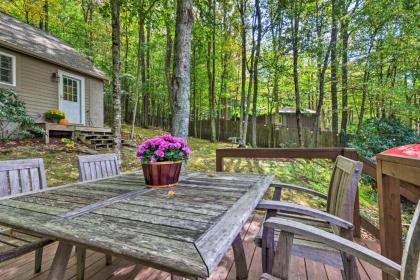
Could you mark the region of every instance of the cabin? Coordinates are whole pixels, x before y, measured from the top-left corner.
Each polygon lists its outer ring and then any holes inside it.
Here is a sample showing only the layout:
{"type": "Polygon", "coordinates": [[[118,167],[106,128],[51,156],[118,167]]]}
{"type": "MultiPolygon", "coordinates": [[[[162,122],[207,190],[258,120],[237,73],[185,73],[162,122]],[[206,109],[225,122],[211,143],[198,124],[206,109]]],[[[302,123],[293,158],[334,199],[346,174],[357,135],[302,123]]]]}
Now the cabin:
{"type": "Polygon", "coordinates": [[[62,40],[4,13],[0,12],[0,87],[12,89],[18,94],[25,103],[28,114],[38,123],[45,123],[44,114],[51,109],[59,109],[65,112],[66,117],[72,125],[102,128],[104,124],[103,93],[104,82],[108,80],[107,76],[95,66],[92,62],[62,40]]]}
{"type": "MultiPolygon", "coordinates": [[[[279,108],[278,115],[273,114],[273,123],[276,127],[291,128],[297,128],[296,115],[296,109],[292,107],[282,107],[284,108],[279,108]]],[[[302,128],[312,130],[314,129],[315,122],[316,116],[316,111],[309,109],[301,109],[301,118],[302,128]]],[[[257,122],[260,123],[268,124],[268,117],[266,113],[265,115],[261,115],[257,117],[257,122]]],[[[321,115],[321,121],[322,119],[322,113],[321,115]]]]}

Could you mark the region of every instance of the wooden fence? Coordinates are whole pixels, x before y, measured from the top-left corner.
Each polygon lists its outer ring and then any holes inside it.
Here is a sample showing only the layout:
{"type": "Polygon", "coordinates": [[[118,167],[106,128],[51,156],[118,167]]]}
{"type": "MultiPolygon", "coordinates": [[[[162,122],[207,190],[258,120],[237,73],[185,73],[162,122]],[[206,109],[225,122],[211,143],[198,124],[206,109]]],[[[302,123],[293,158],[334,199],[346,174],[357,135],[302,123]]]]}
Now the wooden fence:
{"type": "MultiPolygon", "coordinates": [[[[261,123],[257,123],[257,147],[291,147],[298,146],[298,136],[296,128],[290,128],[271,126],[266,125],[261,123]]],[[[239,122],[228,120],[216,121],[216,139],[220,141],[229,141],[229,138],[238,136],[239,132],[239,122]]],[[[190,135],[196,137],[204,139],[211,139],[211,126],[209,120],[200,120],[195,123],[190,121],[190,127],[189,131],[190,135]]],[[[318,143],[317,147],[333,147],[333,133],[330,131],[318,131],[318,143]]],[[[314,135],[315,131],[307,129],[302,129],[302,135],[305,147],[315,147],[315,139],[314,135]]],[[[247,143],[250,143],[252,138],[252,125],[250,121],[248,126],[247,143]]]]}

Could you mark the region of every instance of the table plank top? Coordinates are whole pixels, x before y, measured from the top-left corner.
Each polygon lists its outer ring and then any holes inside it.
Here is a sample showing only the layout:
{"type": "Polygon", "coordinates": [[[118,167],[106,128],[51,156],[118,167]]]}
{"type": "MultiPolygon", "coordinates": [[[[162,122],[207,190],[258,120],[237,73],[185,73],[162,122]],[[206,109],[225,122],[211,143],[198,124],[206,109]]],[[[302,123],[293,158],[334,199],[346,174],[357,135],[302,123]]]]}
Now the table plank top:
{"type": "Polygon", "coordinates": [[[125,257],[148,265],[185,276],[208,277],[224,255],[273,180],[272,176],[245,174],[217,173],[213,174],[197,173],[188,173],[183,175],[178,185],[169,189],[149,189],[145,187],[142,173],[127,173],[115,177],[52,188],[39,192],[13,196],[6,199],[0,199],[0,224],[44,235],[50,238],[73,243],[107,253],[125,257]],[[168,195],[169,190],[175,190],[175,196],[168,195]]]}

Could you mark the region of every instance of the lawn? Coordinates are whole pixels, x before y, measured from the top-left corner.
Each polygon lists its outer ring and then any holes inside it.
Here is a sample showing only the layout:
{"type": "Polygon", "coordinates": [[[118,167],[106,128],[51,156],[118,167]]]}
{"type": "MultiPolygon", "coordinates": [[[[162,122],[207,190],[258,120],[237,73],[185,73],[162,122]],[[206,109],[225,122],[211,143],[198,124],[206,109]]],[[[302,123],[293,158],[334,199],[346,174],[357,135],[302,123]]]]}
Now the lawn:
{"type": "MultiPolygon", "coordinates": [[[[280,181],[307,186],[322,192],[326,193],[333,163],[325,160],[290,160],[278,161],[229,159],[224,163],[227,172],[251,172],[263,174],[273,174],[280,181]]],[[[81,153],[79,147],[68,148],[59,141],[49,145],[38,143],[34,145],[32,139],[25,144],[0,149],[0,160],[32,158],[44,158],[46,169],[48,186],[52,187],[78,181],[77,155],[81,153]]],[[[188,142],[192,151],[192,156],[187,165],[187,170],[210,172],[215,172],[215,152],[217,148],[234,147],[229,143],[212,143],[206,140],[189,137],[188,142]]],[[[360,193],[362,209],[365,215],[377,220],[376,195],[367,184],[362,184],[360,193]]],[[[121,166],[122,172],[138,170],[142,167],[136,159],[136,147],[123,147],[122,152],[121,166]]],[[[325,206],[324,202],[311,197],[293,192],[284,192],[284,197],[291,201],[310,206],[325,206]]],[[[166,132],[159,130],[136,128],[134,143],[138,144],[146,139],[166,132]]],[[[128,133],[128,127],[124,127],[123,132],[128,133]]]]}

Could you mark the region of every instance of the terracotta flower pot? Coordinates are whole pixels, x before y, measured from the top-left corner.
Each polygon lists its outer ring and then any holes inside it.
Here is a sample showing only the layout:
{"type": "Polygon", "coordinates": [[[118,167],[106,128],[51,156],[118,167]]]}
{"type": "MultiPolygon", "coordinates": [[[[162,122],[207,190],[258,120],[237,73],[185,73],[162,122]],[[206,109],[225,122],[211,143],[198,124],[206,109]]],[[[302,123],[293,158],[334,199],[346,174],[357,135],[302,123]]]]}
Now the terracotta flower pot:
{"type": "Polygon", "coordinates": [[[182,161],[169,161],[165,162],[159,162],[146,164],[142,164],[143,174],[144,172],[145,183],[147,187],[156,188],[164,188],[174,186],[178,182],[182,165],[182,161]]]}

